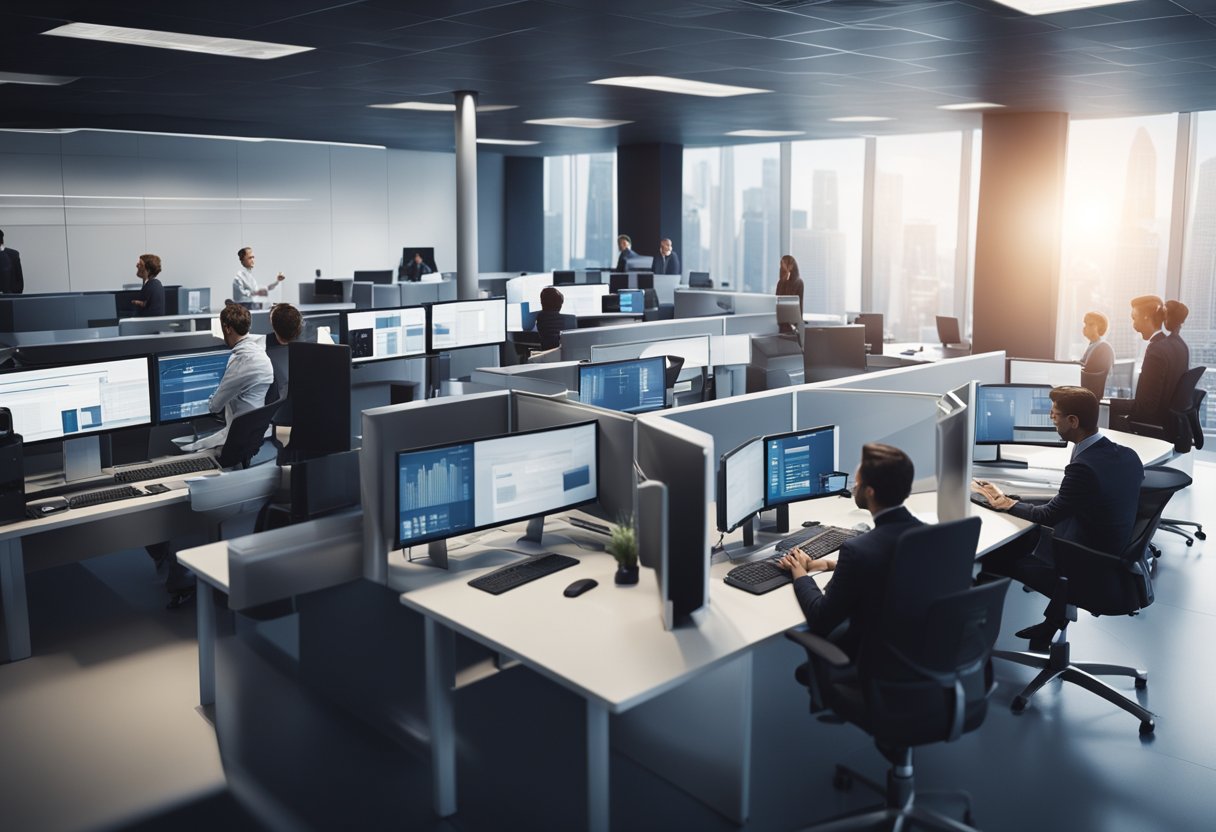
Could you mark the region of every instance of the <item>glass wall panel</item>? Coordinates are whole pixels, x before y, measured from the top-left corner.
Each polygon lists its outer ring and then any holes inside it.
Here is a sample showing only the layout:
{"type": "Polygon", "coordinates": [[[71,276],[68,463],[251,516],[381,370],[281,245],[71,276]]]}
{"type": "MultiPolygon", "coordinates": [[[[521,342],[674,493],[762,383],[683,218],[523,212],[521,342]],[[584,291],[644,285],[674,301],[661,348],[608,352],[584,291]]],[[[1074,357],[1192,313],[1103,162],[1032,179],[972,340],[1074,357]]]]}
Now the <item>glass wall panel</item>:
{"type": "Polygon", "coordinates": [[[549,157],[544,159],[544,270],[581,269],[612,265],[616,262],[615,225],[617,192],[616,153],[604,153],[549,157]]]}
{"type": "Polygon", "coordinates": [[[797,261],[804,284],[804,305],[807,312],[839,314],[862,311],[861,306],[861,250],[864,184],[865,139],[793,142],[791,146],[791,253],[797,261]]]}

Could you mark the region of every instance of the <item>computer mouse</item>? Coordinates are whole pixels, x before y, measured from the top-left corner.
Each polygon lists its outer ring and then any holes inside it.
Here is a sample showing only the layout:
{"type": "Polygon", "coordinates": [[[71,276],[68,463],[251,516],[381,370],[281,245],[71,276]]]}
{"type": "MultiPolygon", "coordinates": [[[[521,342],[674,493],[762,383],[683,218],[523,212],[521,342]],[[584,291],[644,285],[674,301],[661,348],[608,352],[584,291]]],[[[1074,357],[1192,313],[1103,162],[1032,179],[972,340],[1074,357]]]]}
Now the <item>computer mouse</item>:
{"type": "Polygon", "coordinates": [[[564,591],[565,597],[577,597],[597,586],[599,582],[594,579],[584,578],[572,582],[564,591]]]}
{"type": "Polygon", "coordinates": [[[867,532],[871,530],[872,526],[865,522],[859,522],[852,527],[853,530],[860,532],[867,532]]]}

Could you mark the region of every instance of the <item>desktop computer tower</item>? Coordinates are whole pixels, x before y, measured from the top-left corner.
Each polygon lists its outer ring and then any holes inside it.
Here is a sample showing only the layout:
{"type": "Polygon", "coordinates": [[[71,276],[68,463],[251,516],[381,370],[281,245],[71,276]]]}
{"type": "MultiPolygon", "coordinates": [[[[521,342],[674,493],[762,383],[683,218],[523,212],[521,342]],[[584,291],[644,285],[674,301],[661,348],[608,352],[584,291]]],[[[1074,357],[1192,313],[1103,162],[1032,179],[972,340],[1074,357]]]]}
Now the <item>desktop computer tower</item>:
{"type": "Polygon", "coordinates": [[[0,524],[14,522],[25,518],[23,441],[21,435],[13,433],[11,413],[7,408],[0,408],[0,524]]]}

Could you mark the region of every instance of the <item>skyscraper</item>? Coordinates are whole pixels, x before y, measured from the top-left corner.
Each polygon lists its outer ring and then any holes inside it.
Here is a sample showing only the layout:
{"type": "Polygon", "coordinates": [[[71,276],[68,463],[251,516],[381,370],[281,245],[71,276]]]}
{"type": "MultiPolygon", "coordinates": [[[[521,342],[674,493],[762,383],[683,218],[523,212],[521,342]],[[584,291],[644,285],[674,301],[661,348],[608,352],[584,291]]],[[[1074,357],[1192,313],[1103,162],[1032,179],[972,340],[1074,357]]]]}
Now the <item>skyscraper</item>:
{"type": "Polygon", "coordinates": [[[719,153],[721,180],[715,194],[711,193],[710,222],[711,272],[716,285],[735,288],[742,285],[739,279],[739,267],[734,205],[734,149],[730,147],[721,147],[719,153]]]}
{"type": "Polygon", "coordinates": [[[814,170],[812,180],[812,229],[822,231],[838,231],[839,214],[838,177],[836,170],[814,170]]]}
{"type": "MultiPolygon", "coordinates": [[[[1216,366],[1216,282],[1212,279],[1216,271],[1216,158],[1209,158],[1198,166],[1196,195],[1187,236],[1186,259],[1183,265],[1180,298],[1191,309],[1182,334],[1190,347],[1191,366],[1216,366]]],[[[1202,416],[1204,427],[1216,426],[1216,372],[1210,371],[1201,376],[1199,385],[1208,392],[1202,416]]]]}
{"type": "MultiPolygon", "coordinates": [[[[1128,156],[1120,226],[1112,254],[1109,282],[1115,309],[1126,309],[1129,299],[1144,294],[1159,293],[1158,273],[1161,253],[1155,206],[1157,154],[1148,132],[1142,127],[1136,131],[1128,156]]],[[[1142,339],[1130,326],[1113,328],[1108,337],[1118,357],[1136,357],[1141,347],[1142,339]]],[[[1085,310],[1075,309],[1072,316],[1078,320],[1085,310]]]]}
{"type": "Polygon", "coordinates": [[[764,292],[765,274],[764,270],[768,240],[765,218],[765,191],[761,188],[748,188],[743,191],[743,211],[741,223],[742,251],[742,261],[739,276],[738,286],[742,291],[757,292],[764,292]]]}
{"type": "Polygon", "coordinates": [[[613,210],[614,164],[615,156],[611,153],[591,154],[589,168],[585,246],[581,266],[586,267],[615,263],[616,253],[613,210]]]}

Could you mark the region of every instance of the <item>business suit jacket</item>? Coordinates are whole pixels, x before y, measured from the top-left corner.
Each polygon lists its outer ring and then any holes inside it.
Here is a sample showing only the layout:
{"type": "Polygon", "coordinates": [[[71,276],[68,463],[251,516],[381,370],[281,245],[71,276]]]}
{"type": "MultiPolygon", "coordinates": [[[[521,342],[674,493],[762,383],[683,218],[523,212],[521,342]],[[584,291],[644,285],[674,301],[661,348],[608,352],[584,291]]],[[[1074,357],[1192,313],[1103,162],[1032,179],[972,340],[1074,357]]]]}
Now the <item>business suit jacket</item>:
{"type": "Polygon", "coordinates": [[[1189,356],[1189,347],[1178,332],[1167,336],[1167,342],[1171,347],[1175,355],[1175,360],[1181,368],[1180,375],[1185,373],[1190,367],[1189,356]]]}
{"type": "Polygon", "coordinates": [[[1185,371],[1189,353],[1178,348],[1179,343],[1185,348],[1185,342],[1171,342],[1173,336],[1158,332],[1150,340],[1143,359],[1134,399],[1130,411],[1131,420],[1161,426],[1165,426],[1174,390],[1179,379],[1185,371]]]}
{"type": "Polygon", "coordinates": [[[671,254],[665,257],[661,254],[655,256],[653,264],[653,274],[682,275],[680,260],[677,253],[673,250],[671,254]]]}
{"type": "Polygon", "coordinates": [[[1045,505],[1032,505],[1021,500],[1010,509],[1010,514],[1035,523],[1052,527],[1055,534],[1043,536],[1034,555],[1049,563],[1054,563],[1050,550],[1050,539],[1056,537],[1112,554],[1122,551],[1130,540],[1136,518],[1143,468],[1138,456],[1134,451],[1102,437],[1076,457],[1066,468],[1058,493],[1045,505]]]}
{"type": "Polygon", "coordinates": [[[7,247],[0,253],[0,293],[7,293],[18,294],[23,293],[24,285],[22,268],[18,251],[7,247]]]}
{"type": "Polygon", "coordinates": [[[1084,372],[1091,373],[1108,373],[1112,369],[1115,358],[1113,347],[1106,340],[1097,340],[1088,346],[1081,360],[1084,372]]]}
{"type": "Polygon", "coordinates": [[[628,248],[620,252],[614,271],[620,273],[629,271],[628,266],[628,260],[633,258],[635,255],[631,248],[628,248]]]}
{"type": "Polygon", "coordinates": [[[793,584],[796,597],[812,633],[826,636],[847,619],[850,623],[849,631],[839,646],[855,660],[869,632],[880,625],[889,568],[899,537],[906,531],[922,524],[903,505],[876,516],[873,530],[846,541],[841,547],[836,567],[826,592],[822,592],[811,576],[799,577],[793,584]]]}

